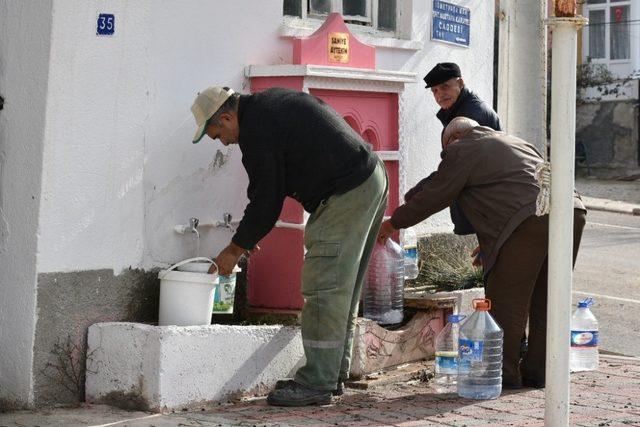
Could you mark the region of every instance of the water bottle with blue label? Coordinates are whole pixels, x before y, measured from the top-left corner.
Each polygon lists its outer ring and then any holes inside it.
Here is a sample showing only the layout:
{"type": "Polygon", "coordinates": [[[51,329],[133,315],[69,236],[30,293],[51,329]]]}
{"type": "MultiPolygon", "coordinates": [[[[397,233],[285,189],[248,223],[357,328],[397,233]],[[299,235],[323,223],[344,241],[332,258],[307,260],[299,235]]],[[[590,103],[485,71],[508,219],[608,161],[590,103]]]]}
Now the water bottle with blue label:
{"type": "Polygon", "coordinates": [[[491,303],[490,299],[474,299],[473,303],[475,310],[460,328],[458,343],[458,367],[457,390],[459,396],[474,399],[491,399],[499,397],[502,389],[502,365],[503,331],[490,314],[491,303]]]}
{"type": "Polygon", "coordinates": [[[570,365],[570,370],[574,372],[596,370],[599,362],[599,355],[598,351],[599,337],[598,324],[597,320],[591,311],[589,307],[595,303],[591,297],[579,302],[571,320],[570,365]]]}
{"type": "Polygon", "coordinates": [[[460,321],[467,316],[461,315],[449,315],[447,318],[447,323],[437,336],[435,343],[435,375],[433,383],[435,390],[440,393],[456,393],[458,370],[458,341],[460,321]]]}

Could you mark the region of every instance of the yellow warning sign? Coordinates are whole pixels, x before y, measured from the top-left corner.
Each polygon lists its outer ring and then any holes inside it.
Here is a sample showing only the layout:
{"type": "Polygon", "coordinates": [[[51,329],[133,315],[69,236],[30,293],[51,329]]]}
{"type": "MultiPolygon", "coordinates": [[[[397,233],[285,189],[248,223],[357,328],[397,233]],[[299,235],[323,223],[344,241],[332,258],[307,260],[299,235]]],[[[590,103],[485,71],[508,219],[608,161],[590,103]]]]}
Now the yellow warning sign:
{"type": "Polygon", "coordinates": [[[349,60],[349,33],[338,32],[329,33],[328,50],[329,62],[343,63],[347,63],[349,60]]]}

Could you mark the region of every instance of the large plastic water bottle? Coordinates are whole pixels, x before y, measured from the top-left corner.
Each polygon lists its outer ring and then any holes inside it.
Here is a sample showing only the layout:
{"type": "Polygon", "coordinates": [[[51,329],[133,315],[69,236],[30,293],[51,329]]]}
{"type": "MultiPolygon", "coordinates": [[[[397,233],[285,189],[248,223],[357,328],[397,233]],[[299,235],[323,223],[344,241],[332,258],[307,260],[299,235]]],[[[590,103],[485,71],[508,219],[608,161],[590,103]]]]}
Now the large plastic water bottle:
{"type": "Polygon", "coordinates": [[[459,333],[459,366],[457,386],[458,396],[474,399],[491,399],[496,398],[500,395],[502,388],[502,363],[503,331],[490,314],[491,303],[490,299],[473,299],[473,305],[476,311],[461,325],[459,333]]]}
{"type": "Polygon", "coordinates": [[[597,320],[589,308],[595,302],[591,297],[579,302],[571,320],[571,337],[570,360],[570,370],[573,372],[595,370],[598,368],[599,359],[598,348],[599,337],[597,320]]]}
{"type": "Polygon", "coordinates": [[[447,318],[447,323],[443,329],[438,333],[435,343],[435,376],[433,382],[435,390],[440,393],[455,393],[457,389],[458,363],[458,352],[459,322],[467,316],[461,315],[449,315],[447,318]]]}
{"type": "Polygon", "coordinates": [[[404,269],[405,279],[414,279],[418,277],[419,272],[418,259],[417,236],[413,228],[408,228],[403,230],[403,239],[404,261],[404,269]]]}
{"type": "Polygon", "coordinates": [[[402,322],[403,318],[404,299],[403,295],[404,281],[404,255],[401,247],[391,239],[387,239],[384,245],[376,244],[367,270],[363,292],[363,314],[365,318],[372,319],[382,325],[396,324],[402,322]]]}

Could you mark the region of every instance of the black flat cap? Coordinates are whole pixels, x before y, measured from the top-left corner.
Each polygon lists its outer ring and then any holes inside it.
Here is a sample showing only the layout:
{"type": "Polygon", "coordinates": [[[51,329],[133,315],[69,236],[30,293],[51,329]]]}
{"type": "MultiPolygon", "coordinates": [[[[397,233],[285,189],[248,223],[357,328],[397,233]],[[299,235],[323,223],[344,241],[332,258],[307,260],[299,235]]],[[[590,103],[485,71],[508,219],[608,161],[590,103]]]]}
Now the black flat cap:
{"type": "Polygon", "coordinates": [[[454,63],[439,63],[429,71],[429,72],[424,78],[425,83],[427,88],[429,88],[440,84],[452,78],[461,77],[461,73],[460,69],[458,65],[454,63]]]}

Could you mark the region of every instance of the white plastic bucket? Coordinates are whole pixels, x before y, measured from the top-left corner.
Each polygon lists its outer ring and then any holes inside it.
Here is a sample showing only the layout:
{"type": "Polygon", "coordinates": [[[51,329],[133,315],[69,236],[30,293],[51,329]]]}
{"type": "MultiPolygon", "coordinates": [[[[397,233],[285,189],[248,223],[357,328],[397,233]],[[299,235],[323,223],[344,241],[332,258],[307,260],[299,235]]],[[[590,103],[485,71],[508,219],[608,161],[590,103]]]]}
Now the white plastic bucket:
{"type": "Polygon", "coordinates": [[[205,260],[215,265],[213,261],[207,258],[198,257],[185,260],[178,263],[166,270],[161,270],[158,276],[161,281],[160,286],[159,326],[175,325],[179,326],[210,325],[216,286],[219,282],[218,275],[202,273],[175,271],[174,269],[191,262],[205,260]]]}

